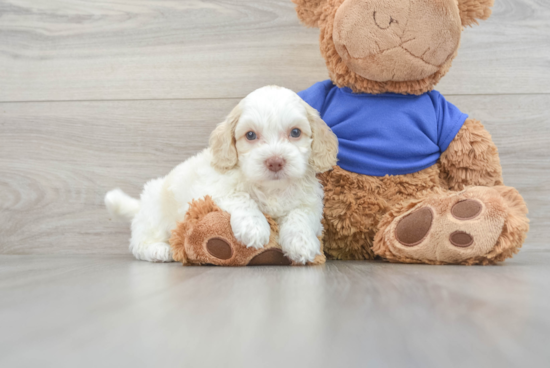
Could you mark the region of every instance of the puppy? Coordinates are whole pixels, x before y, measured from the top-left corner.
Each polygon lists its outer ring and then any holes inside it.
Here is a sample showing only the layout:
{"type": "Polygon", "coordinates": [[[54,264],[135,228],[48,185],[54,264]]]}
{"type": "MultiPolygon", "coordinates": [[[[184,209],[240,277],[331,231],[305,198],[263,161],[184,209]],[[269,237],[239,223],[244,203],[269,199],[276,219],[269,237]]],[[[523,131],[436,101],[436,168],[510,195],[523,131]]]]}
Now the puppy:
{"type": "Polygon", "coordinates": [[[327,171],[335,165],[338,146],[337,138],[321,119],[318,113],[293,92],[281,87],[267,86],[251,93],[236,106],[224,122],[218,125],[210,137],[210,147],[176,167],[168,176],[150,181],[145,185],[139,201],[128,196],[118,189],[109,192],[104,199],[110,214],[132,219],[130,249],[137,259],[155,262],[172,262],[171,250],[168,242],[171,232],[184,217],[192,200],[210,195],[217,205],[231,215],[230,222],[235,238],[249,247],[261,248],[269,242],[270,228],[264,214],[270,215],[279,225],[279,242],[286,256],[295,262],[303,264],[312,261],[321,252],[318,237],[322,234],[323,188],[316,178],[316,173],[327,171]]]}

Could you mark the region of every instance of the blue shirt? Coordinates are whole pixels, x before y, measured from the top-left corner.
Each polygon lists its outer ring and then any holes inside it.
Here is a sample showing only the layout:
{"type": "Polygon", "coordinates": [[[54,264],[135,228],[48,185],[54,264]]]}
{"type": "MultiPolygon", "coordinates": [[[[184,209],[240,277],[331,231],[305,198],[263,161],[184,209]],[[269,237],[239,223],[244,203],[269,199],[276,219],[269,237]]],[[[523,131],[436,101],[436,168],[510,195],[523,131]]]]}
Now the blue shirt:
{"type": "Polygon", "coordinates": [[[331,128],[339,140],[338,165],[348,171],[373,176],[400,175],[414,173],[434,165],[449,145],[463,125],[468,116],[460,111],[437,91],[428,92],[418,96],[388,93],[375,95],[362,93],[355,94],[348,88],[338,88],[330,81],[318,82],[308,89],[299,93],[300,97],[319,112],[322,118],[331,128]]]}

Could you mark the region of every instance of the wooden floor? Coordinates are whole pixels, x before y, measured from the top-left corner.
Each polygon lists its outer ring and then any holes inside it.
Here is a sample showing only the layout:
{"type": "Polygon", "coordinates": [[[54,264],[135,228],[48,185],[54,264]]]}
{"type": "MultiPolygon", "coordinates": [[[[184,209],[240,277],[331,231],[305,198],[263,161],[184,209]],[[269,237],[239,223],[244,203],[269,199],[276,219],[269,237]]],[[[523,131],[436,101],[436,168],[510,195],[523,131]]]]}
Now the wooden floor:
{"type": "Polygon", "coordinates": [[[269,84],[278,84],[298,91],[328,77],[318,46],[318,30],[300,27],[290,0],[40,0],[0,0],[0,367],[37,365],[57,361],[56,366],[97,366],[109,362],[138,365],[233,366],[274,366],[300,362],[304,366],[364,366],[365,360],[380,366],[477,366],[541,364],[550,334],[548,293],[550,238],[550,2],[546,0],[496,0],[493,18],[464,31],[459,56],[437,89],[466,113],[484,123],[499,147],[506,184],[519,188],[530,209],[531,229],[523,254],[499,267],[435,267],[358,263],[333,263],[317,269],[184,269],[178,265],[153,265],[132,260],[128,255],[129,225],[110,221],[103,206],[104,192],[117,186],[136,196],[146,180],[166,174],[171,168],[205,146],[211,129],[251,90],[269,84]]]}
{"type": "Polygon", "coordinates": [[[0,256],[0,367],[381,367],[548,367],[550,362],[549,336],[550,324],[550,251],[531,250],[522,253],[503,266],[483,267],[400,265],[369,262],[331,262],[323,267],[268,267],[231,269],[210,267],[182,267],[177,264],[154,264],[135,261],[129,256],[0,256]]]}

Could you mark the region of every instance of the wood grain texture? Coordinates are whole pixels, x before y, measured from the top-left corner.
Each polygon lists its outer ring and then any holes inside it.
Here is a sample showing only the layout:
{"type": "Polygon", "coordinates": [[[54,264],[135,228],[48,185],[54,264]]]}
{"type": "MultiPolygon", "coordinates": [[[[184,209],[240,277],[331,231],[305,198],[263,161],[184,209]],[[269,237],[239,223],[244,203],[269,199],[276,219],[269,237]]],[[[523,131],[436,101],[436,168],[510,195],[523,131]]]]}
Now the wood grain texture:
{"type": "Polygon", "coordinates": [[[128,225],[110,222],[103,205],[103,198],[107,190],[120,187],[132,195],[138,196],[145,182],[153,178],[166,175],[173,167],[188,157],[206,147],[209,134],[239,100],[196,100],[192,101],[165,101],[1,104],[0,109],[0,231],[2,235],[0,253],[126,253],[129,238],[128,225]]]}
{"type": "MultiPolygon", "coordinates": [[[[146,180],[165,175],[176,165],[206,146],[209,134],[239,100],[210,100],[7,103],[0,104],[0,247],[1,254],[126,254],[130,232],[128,224],[110,221],[103,205],[103,197],[107,190],[118,187],[137,197],[146,180]]],[[[547,140],[550,135],[550,95],[513,95],[509,96],[448,96],[449,100],[485,124],[499,147],[506,183],[518,188],[528,202],[532,227],[526,248],[546,248],[550,237],[550,150],[547,140]]]]}
{"type": "MultiPolygon", "coordinates": [[[[180,1],[128,0],[96,1],[74,0],[0,0],[0,101],[26,101],[194,98],[240,98],[256,88],[268,84],[276,84],[300,90],[328,76],[318,48],[318,30],[300,26],[290,0],[210,1],[192,0],[180,1]]],[[[447,77],[440,84],[439,89],[446,94],[550,93],[550,21],[550,2],[543,0],[498,0],[495,5],[493,17],[479,26],[465,30],[459,55],[447,77]]]]}
{"type": "Polygon", "coordinates": [[[131,256],[0,256],[0,367],[266,367],[438,367],[547,367],[549,362],[548,335],[550,328],[550,253],[546,251],[525,251],[502,266],[476,267],[385,264],[381,262],[329,262],[323,267],[269,267],[247,268],[183,267],[178,264],[153,264],[134,260],[131,256]]]}

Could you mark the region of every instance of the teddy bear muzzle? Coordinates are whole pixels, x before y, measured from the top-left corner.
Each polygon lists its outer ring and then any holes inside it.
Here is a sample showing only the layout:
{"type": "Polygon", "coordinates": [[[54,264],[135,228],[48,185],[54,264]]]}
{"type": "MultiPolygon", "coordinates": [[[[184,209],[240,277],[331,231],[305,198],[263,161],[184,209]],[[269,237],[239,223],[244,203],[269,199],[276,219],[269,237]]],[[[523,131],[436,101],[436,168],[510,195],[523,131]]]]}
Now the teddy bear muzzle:
{"type": "Polygon", "coordinates": [[[462,26],[458,7],[455,0],[422,0],[413,2],[409,0],[345,0],[336,12],[334,21],[333,38],[337,52],[350,69],[364,78],[379,82],[394,81],[398,82],[419,80],[434,74],[456,53],[459,45],[462,26]]]}

